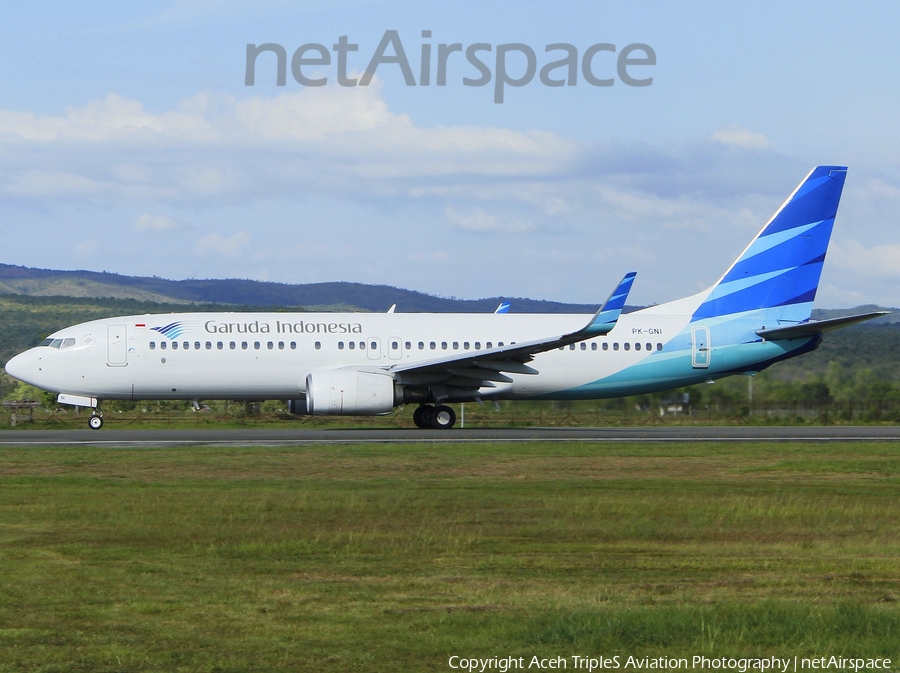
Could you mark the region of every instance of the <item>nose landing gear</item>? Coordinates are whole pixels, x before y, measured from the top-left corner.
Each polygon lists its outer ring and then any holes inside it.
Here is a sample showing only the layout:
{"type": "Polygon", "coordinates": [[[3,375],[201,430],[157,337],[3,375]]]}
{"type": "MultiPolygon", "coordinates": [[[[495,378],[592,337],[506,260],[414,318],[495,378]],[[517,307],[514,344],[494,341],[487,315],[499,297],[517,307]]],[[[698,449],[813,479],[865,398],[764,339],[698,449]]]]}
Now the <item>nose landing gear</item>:
{"type": "Polygon", "coordinates": [[[456,415],[451,407],[444,405],[440,405],[436,407],[429,405],[422,405],[415,410],[413,416],[413,421],[418,428],[448,429],[452,428],[456,420],[456,415]]]}
{"type": "Polygon", "coordinates": [[[88,424],[89,428],[95,430],[99,430],[103,425],[103,421],[102,414],[99,410],[91,414],[88,420],[88,424]]]}

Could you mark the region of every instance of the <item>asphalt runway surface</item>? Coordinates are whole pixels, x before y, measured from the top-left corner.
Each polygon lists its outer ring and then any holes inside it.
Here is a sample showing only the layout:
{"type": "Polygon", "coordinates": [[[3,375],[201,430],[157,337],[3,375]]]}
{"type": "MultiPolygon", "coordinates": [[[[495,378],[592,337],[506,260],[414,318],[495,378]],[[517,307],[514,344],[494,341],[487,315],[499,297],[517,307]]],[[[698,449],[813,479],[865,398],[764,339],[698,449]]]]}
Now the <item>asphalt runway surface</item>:
{"type": "Polygon", "coordinates": [[[189,428],[150,430],[139,429],[63,430],[16,430],[0,431],[0,446],[54,446],[67,445],[137,447],[201,445],[272,446],[361,443],[452,443],[545,441],[638,442],[823,441],[900,441],[900,426],[836,426],[670,427],[655,426],[622,428],[513,428],[430,430],[408,429],[307,429],[285,428],[243,429],[193,429],[189,428]]]}

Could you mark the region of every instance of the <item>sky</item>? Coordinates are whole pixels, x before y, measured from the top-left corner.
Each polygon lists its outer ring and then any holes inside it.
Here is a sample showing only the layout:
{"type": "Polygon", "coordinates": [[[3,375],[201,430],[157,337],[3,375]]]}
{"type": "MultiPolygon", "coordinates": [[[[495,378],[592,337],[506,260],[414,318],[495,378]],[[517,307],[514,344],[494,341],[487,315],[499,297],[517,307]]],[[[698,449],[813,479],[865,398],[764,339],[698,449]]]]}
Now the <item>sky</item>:
{"type": "MultiPolygon", "coordinates": [[[[702,290],[715,282],[811,168],[820,164],[848,165],[849,172],[816,304],[827,309],[872,303],[900,307],[900,40],[900,4],[893,2],[566,2],[414,2],[186,0],[61,3],[38,0],[6,7],[0,33],[0,262],[41,268],[94,270],[172,278],[246,278],[292,283],[348,281],[388,285],[469,299],[496,295],[600,304],[625,272],[637,271],[632,303],[659,303],[702,290]],[[258,55],[253,86],[246,85],[247,45],[278,44],[286,51],[286,82],[278,86],[275,52],[258,55]],[[299,46],[323,44],[331,63],[298,65],[301,76],[326,83],[308,87],[293,77],[292,60],[299,46]],[[548,73],[563,86],[543,84],[540,70],[568,54],[558,44],[570,44],[576,53],[574,82],[566,65],[548,73]],[[482,86],[466,86],[482,74],[464,55],[471,44],[491,47],[476,53],[491,78],[482,86]],[[395,35],[367,86],[359,84],[382,39],[395,35]],[[357,49],[345,53],[347,86],[339,84],[336,46],[343,35],[357,49]],[[442,43],[463,49],[446,56],[446,83],[437,86],[437,54],[442,43]],[[411,86],[395,54],[398,41],[411,67],[411,86]],[[428,84],[422,84],[422,47],[430,48],[428,84]],[[581,61],[592,45],[608,45],[594,52],[587,77],[581,61]],[[534,53],[534,75],[529,82],[526,49],[534,53]]],[[[314,60],[319,52],[307,50],[296,57],[314,60]]]]}

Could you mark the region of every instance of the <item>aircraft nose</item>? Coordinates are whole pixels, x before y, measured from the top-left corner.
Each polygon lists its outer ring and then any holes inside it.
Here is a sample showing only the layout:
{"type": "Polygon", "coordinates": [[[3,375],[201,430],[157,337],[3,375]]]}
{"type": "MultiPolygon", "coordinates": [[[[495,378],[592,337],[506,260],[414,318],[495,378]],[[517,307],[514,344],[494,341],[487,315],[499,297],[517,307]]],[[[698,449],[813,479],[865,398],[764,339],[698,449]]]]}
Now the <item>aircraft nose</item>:
{"type": "Polygon", "coordinates": [[[28,351],[15,356],[7,362],[4,368],[7,374],[19,380],[25,381],[29,370],[28,362],[30,359],[28,351]]]}

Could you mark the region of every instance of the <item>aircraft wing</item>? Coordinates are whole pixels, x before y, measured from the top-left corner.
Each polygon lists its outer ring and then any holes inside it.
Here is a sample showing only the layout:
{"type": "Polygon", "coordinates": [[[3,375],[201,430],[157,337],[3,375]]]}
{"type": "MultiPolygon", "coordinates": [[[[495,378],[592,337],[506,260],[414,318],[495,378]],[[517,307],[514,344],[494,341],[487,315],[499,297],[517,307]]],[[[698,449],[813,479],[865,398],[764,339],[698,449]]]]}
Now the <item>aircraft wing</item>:
{"type": "Polygon", "coordinates": [[[613,329],[624,307],[636,274],[630,271],[622,280],[607,300],[584,327],[574,332],[521,343],[512,343],[505,346],[476,352],[455,353],[446,357],[423,362],[395,365],[387,369],[396,375],[399,383],[406,385],[442,385],[447,387],[475,390],[484,387],[495,387],[494,382],[508,383],[513,380],[504,373],[535,374],[539,372],[526,364],[532,360],[534,355],[606,334],[613,329]]]}
{"type": "Polygon", "coordinates": [[[757,334],[767,340],[786,340],[815,336],[822,333],[890,314],[890,311],[878,311],[854,315],[819,321],[812,320],[784,327],[779,327],[757,330],[757,334]]]}

